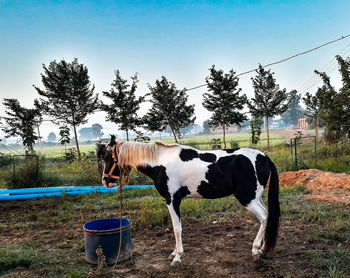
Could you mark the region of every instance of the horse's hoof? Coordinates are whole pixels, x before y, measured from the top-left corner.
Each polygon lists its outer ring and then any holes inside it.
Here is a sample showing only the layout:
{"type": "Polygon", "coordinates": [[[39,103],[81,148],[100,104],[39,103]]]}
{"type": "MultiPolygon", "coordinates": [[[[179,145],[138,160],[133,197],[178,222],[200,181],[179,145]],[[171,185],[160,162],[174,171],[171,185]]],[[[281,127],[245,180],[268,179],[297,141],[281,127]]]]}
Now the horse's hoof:
{"type": "Polygon", "coordinates": [[[177,267],[181,265],[181,261],[177,261],[179,260],[175,261],[172,261],[171,264],[172,267],[177,267]]]}
{"type": "Polygon", "coordinates": [[[260,260],[261,256],[261,254],[259,253],[255,254],[252,254],[252,258],[254,262],[255,260],[255,262],[260,260]]]}

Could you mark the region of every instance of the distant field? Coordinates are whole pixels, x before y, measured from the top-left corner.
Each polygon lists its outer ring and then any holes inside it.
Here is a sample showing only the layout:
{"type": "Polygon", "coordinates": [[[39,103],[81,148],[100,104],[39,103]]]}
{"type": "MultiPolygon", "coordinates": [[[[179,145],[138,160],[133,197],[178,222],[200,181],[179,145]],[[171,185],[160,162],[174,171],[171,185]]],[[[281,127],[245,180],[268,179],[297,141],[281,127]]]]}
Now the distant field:
{"type": "MultiPolygon", "coordinates": [[[[222,135],[199,135],[195,136],[186,136],[180,140],[180,144],[189,145],[197,148],[204,149],[211,149],[209,144],[212,139],[220,139],[222,144],[221,144],[223,149],[222,135]]],[[[250,134],[228,134],[226,137],[227,148],[232,148],[231,143],[237,143],[239,147],[245,147],[250,146],[250,134]]],[[[47,157],[59,157],[63,155],[65,151],[64,147],[60,146],[56,146],[52,147],[36,148],[37,153],[43,155],[47,157]]],[[[270,134],[270,145],[273,146],[282,144],[284,141],[283,137],[275,134],[270,134]]],[[[95,151],[95,144],[91,144],[89,145],[80,145],[81,152],[95,151]]],[[[159,140],[166,143],[175,143],[174,137],[163,137],[161,138],[153,138],[153,140],[159,140]]],[[[259,148],[265,148],[267,144],[266,133],[261,136],[261,142],[256,146],[259,148]]],[[[75,145],[71,145],[68,147],[75,147],[75,145]]],[[[25,153],[22,151],[18,151],[16,152],[25,153]]],[[[5,153],[10,151],[4,151],[5,153]]]]}
{"type": "MultiPolygon", "coordinates": [[[[44,155],[47,157],[59,157],[64,155],[65,151],[64,147],[58,146],[56,147],[50,147],[39,149],[41,148],[37,148],[36,151],[39,154],[44,155]]],[[[79,146],[81,152],[84,152],[95,151],[95,145],[93,144],[89,145],[83,145],[79,146]]],[[[74,147],[76,146],[72,146],[70,147],[74,147]]]]}

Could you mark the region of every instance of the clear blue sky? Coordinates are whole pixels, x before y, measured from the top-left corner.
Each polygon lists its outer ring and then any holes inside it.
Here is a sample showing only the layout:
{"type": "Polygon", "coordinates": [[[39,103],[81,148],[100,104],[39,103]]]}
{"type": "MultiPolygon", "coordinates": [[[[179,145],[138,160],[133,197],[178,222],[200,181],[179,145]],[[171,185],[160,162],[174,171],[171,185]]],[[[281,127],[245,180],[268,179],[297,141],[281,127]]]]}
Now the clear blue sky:
{"type": "MultiPolygon", "coordinates": [[[[30,107],[37,96],[32,84],[41,86],[40,77],[43,63],[47,64],[54,59],[58,60],[63,59],[70,60],[76,57],[89,68],[89,73],[98,93],[109,89],[114,76],[114,70],[118,68],[126,79],[138,71],[140,80],[138,95],[147,92],[147,83],[152,83],[163,74],[180,88],[203,84],[212,63],[226,71],[232,68],[239,73],[256,67],[258,63],[266,64],[337,38],[350,32],[350,6],[348,1],[137,1],[26,1],[0,0],[0,98],[18,98],[22,105],[30,107]]],[[[350,38],[272,68],[281,87],[289,89],[301,89],[303,84],[314,77],[313,70],[323,68],[340,52],[350,55],[350,47],[344,49],[350,42],[350,38]]],[[[196,104],[197,123],[201,124],[210,114],[201,106],[201,95],[205,92],[205,88],[190,92],[190,102],[196,104]]],[[[240,78],[240,85],[247,96],[252,97],[251,74],[240,78]]],[[[329,65],[329,72],[335,85],[339,85],[335,63],[329,65]]],[[[90,123],[99,122],[103,123],[103,114],[90,116],[90,123]]],[[[45,126],[44,133],[49,131],[54,126],[45,126]]],[[[142,107],[142,114],[147,110],[147,104],[142,107]]],[[[317,88],[317,84],[309,90],[312,92],[317,88]]],[[[3,115],[3,106],[0,106],[0,115],[3,115]]]]}

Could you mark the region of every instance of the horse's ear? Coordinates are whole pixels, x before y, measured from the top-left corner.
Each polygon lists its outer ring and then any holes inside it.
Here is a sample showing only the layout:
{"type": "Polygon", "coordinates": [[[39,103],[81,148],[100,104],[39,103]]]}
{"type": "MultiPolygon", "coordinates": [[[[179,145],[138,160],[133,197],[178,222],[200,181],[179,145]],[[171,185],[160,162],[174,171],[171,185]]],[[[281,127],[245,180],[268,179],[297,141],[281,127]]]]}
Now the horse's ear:
{"type": "Polygon", "coordinates": [[[109,145],[112,146],[116,144],[116,139],[115,135],[111,135],[111,139],[109,145]]]}

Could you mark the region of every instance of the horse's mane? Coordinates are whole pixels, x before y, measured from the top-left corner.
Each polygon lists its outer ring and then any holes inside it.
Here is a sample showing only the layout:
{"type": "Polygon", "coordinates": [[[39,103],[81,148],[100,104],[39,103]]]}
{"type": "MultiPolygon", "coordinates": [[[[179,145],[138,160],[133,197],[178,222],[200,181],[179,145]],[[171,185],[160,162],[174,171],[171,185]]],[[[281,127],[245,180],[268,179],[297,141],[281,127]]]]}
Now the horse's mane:
{"type": "Polygon", "coordinates": [[[126,142],[123,143],[120,149],[119,157],[119,161],[120,165],[125,166],[132,166],[143,165],[147,163],[152,163],[156,162],[158,152],[160,148],[172,148],[178,146],[178,144],[166,144],[162,142],[157,141],[153,143],[126,142]]]}

